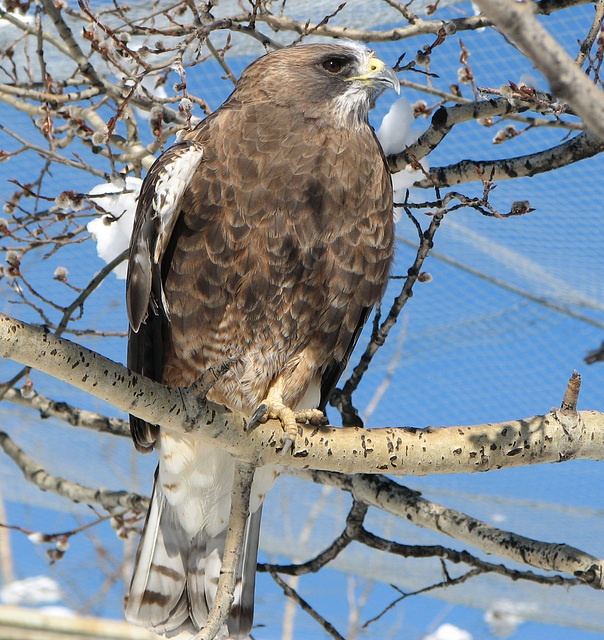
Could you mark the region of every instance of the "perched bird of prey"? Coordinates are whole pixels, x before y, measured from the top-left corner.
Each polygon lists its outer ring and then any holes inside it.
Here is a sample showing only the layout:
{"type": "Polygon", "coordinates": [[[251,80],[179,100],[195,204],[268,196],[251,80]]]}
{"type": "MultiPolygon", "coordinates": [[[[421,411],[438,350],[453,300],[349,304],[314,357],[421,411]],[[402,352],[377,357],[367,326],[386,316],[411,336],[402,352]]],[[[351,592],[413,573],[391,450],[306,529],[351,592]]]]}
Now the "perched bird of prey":
{"type": "MultiPolygon", "coordinates": [[[[393,250],[392,184],[384,156],[368,120],[369,102],[379,88],[400,86],[395,73],[363,45],[312,44],[281,49],[256,60],[245,70],[226,102],[161,156],[150,169],[141,189],[130,248],[127,299],[130,328],[128,362],[131,369],[170,386],[188,386],[197,381],[208,366],[230,360],[232,365],[207,396],[256,420],[280,418],[287,438],[295,437],[297,410],[324,409],[373,306],[381,299],[387,283],[393,250]]],[[[202,628],[216,593],[228,521],[234,463],[229,453],[186,436],[170,433],[131,416],[131,432],[138,451],[158,450],[159,462],[151,505],[139,547],[126,608],[127,620],[168,635],[202,628]]],[[[259,467],[255,473],[241,570],[224,636],[246,637],[252,626],[255,572],[262,500],[279,472],[275,467],[259,467]]]]}

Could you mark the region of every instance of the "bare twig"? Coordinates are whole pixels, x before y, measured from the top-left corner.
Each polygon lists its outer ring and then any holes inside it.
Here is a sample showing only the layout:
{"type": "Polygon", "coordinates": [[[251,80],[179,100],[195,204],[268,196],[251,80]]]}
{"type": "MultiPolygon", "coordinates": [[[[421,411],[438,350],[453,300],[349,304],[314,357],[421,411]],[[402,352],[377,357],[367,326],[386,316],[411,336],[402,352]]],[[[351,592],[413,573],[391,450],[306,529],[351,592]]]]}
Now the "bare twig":
{"type": "Polygon", "coordinates": [[[286,596],[293,599],[300,607],[319,623],[326,633],[327,633],[337,640],[345,640],[343,636],[337,631],[333,625],[324,618],[307,602],[275,572],[271,570],[269,570],[270,575],[281,588],[286,596]]]}
{"type": "MultiPolygon", "coordinates": [[[[419,248],[413,265],[408,269],[407,276],[402,291],[395,300],[386,318],[377,331],[373,333],[371,340],[342,390],[341,395],[345,400],[351,398],[352,394],[358,386],[364,374],[367,370],[374,356],[385,341],[391,329],[395,324],[402,309],[411,296],[413,287],[419,276],[424,261],[433,245],[433,239],[442,219],[442,214],[438,213],[432,217],[429,227],[422,235],[419,248]]],[[[337,395],[335,402],[342,400],[337,395]]]]}
{"type": "Polygon", "coordinates": [[[53,418],[60,420],[72,426],[87,428],[99,432],[124,437],[130,437],[130,431],[128,422],[122,419],[105,416],[78,408],[61,401],[52,400],[38,393],[34,393],[33,397],[24,398],[18,389],[9,388],[2,399],[7,402],[38,411],[42,419],[53,418]]]}
{"type": "Polygon", "coordinates": [[[535,4],[528,2],[514,2],[514,0],[476,0],[476,3],[487,17],[497,24],[505,34],[509,37],[546,77],[554,94],[573,108],[574,112],[580,116],[595,135],[604,141],[604,94],[594,86],[592,82],[578,67],[570,57],[537,20],[535,16],[535,4]]]}

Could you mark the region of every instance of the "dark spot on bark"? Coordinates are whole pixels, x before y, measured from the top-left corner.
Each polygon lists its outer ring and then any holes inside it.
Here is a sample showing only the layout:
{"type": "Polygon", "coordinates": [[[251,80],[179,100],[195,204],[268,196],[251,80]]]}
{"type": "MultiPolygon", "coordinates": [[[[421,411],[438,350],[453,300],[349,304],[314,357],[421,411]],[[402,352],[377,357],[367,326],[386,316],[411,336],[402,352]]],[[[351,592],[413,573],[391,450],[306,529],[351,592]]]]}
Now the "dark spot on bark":
{"type": "Polygon", "coordinates": [[[432,124],[436,129],[440,129],[444,128],[447,124],[448,117],[447,112],[445,108],[441,106],[435,113],[432,118],[432,124]]]}

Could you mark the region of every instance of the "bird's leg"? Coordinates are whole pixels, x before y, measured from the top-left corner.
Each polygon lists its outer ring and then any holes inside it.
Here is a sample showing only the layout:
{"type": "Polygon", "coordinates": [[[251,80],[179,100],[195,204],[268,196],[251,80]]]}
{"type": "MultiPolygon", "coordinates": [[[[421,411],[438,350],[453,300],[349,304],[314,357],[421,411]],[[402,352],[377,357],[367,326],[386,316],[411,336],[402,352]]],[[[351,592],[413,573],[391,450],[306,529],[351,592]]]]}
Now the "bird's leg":
{"type": "Polygon", "coordinates": [[[282,454],[285,455],[292,447],[298,432],[298,423],[304,424],[308,423],[318,426],[328,422],[323,412],[318,409],[308,409],[296,411],[285,405],[282,398],[282,383],[278,379],[271,387],[266,397],[257,408],[247,426],[246,431],[250,431],[260,424],[270,419],[277,419],[281,422],[284,433],[282,437],[282,454]]]}

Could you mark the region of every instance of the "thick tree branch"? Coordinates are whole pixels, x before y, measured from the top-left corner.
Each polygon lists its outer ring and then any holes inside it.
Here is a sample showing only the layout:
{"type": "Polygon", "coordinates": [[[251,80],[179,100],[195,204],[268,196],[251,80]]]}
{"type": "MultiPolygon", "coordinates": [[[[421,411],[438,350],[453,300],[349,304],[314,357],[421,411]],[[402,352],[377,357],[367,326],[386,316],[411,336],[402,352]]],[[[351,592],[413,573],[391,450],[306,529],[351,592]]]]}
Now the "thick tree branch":
{"type": "Polygon", "coordinates": [[[474,101],[449,107],[440,107],[433,115],[429,127],[415,142],[399,153],[387,157],[390,169],[393,173],[404,169],[415,161],[423,158],[436,148],[455,125],[468,121],[519,113],[530,109],[530,105],[524,101],[502,98],[478,102],[474,101]]]}
{"type": "Polygon", "coordinates": [[[31,366],[81,389],[145,420],[179,432],[183,431],[219,445],[239,459],[299,468],[320,469],[345,473],[387,473],[395,475],[472,472],[575,459],[604,460],[604,414],[593,411],[565,413],[556,409],[545,415],[496,424],[442,428],[392,428],[376,429],[320,427],[300,427],[301,432],[288,457],[280,455],[282,431],[279,423],[272,421],[258,427],[250,434],[244,431],[245,418],[239,414],[202,398],[195,386],[187,389],[167,387],[147,379],[83,347],[4,315],[0,315],[0,355],[31,366]]]}
{"type": "Polygon", "coordinates": [[[563,572],[574,576],[593,587],[599,589],[604,588],[604,560],[598,558],[568,545],[542,542],[496,528],[472,517],[424,499],[420,494],[379,475],[354,474],[349,476],[331,473],[311,471],[298,472],[294,474],[317,482],[349,491],[355,499],[419,526],[441,533],[480,549],[487,553],[544,570],[563,572]]]}
{"type": "Polygon", "coordinates": [[[146,497],[124,491],[111,491],[104,489],[94,489],[70,481],[64,478],[51,475],[19,448],[5,432],[0,431],[0,446],[3,450],[17,465],[21,470],[25,478],[44,491],[49,491],[67,498],[71,501],[94,504],[100,504],[104,507],[109,509],[117,507],[130,509],[136,511],[146,511],[149,502],[146,497]]]}
{"type": "Polygon", "coordinates": [[[415,187],[423,188],[446,187],[480,180],[480,175],[487,176],[494,181],[498,181],[536,175],[554,170],[593,156],[604,151],[604,141],[589,131],[585,131],[565,142],[544,151],[508,159],[488,160],[463,160],[457,163],[443,167],[434,167],[429,170],[430,177],[416,183],[415,187]]]}

